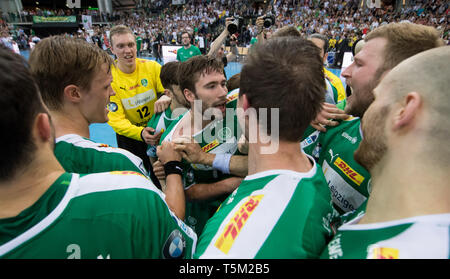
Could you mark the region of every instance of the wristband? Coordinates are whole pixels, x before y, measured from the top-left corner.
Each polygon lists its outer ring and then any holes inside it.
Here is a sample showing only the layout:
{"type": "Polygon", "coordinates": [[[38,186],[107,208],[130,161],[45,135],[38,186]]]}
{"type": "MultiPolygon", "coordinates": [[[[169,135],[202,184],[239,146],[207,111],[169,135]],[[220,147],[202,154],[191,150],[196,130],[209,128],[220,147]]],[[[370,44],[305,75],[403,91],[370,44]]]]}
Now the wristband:
{"type": "Polygon", "coordinates": [[[140,133],[140,136],[143,142],[145,143],[145,140],[143,136],[143,132],[145,128],[143,128],[140,133]]]}
{"type": "Polygon", "coordinates": [[[183,169],[182,164],[181,162],[177,161],[171,161],[164,164],[164,169],[166,176],[170,175],[171,174],[177,174],[182,176],[183,169]]]}
{"type": "Polygon", "coordinates": [[[226,153],[222,153],[220,154],[216,154],[212,166],[213,168],[220,171],[225,174],[229,174],[229,166],[232,154],[226,153]]]}

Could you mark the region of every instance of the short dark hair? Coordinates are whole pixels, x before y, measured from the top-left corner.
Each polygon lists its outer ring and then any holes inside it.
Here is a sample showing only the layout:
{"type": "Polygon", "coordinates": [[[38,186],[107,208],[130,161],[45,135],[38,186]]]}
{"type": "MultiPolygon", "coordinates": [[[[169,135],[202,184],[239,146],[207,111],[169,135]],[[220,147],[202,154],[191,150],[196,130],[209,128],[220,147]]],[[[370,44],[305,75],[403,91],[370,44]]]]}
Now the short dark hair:
{"type": "Polygon", "coordinates": [[[162,84],[164,88],[172,89],[173,84],[174,85],[179,85],[178,80],[178,70],[181,63],[180,61],[172,61],[165,64],[161,67],[160,78],[162,84]]]}
{"type": "Polygon", "coordinates": [[[324,48],[324,53],[325,55],[328,51],[329,45],[329,41],[327,36],[318,33],[314,33],[307,38],[311,39],[314,38],[322,40],[324,43],[323,50],[324,48]]]}
{"type": "Polygon", "coordinates": [[[302,38],[290,37],[273,38],[262,44],[257,44],[253,46],[252,52],[248,55],[241,72],[240,91],[239,96],[246,95],[251,107],[255,108],[258,114],[260,108],[268,108],[267,133],[271,134],[271,117],[270,108],[279,108],[279,139],[292,142],[300,141],[306,128],[318,113],[324,100],[324,93],[326,89],[324,81],[324,74],[322,60],[319,49],[311,42],[302,38]]]}
{"type": "Polygon", "coordinates": [[[181,32],[181,36],[182,38],[183,34],[188,34],[189,38],[192,39],[192,37],[190,33],[187,31],[185,30],[181,32]]]}
{"type": "Polygon", "coordinates": [[[179,67],[178,76],[178,80],[180,88],[182,92],[186,89],[191,90],[195,95],[196,91],[195,88],[195,84],[199,79],[202,73],[208,74],[214,71],[224,74],[224,70],[223,63],[214,57],[205,55],[199,55],[190,58],[186,61],[182,62],[179,67]]]}
{"type": "Polygon", "coordinates": [[[0,130],[7,133],[0,138],[1,158],[0,163],[0,180],[5,181],[13,177],[19,169],[29,164],[37,148],[33,141],[32,133],[33,125],[37,114],[46,111],[36,84],[32,77],[26,62],[22,57],[14,53],[9,49],[1,45],[0,47],[0,130]]]}

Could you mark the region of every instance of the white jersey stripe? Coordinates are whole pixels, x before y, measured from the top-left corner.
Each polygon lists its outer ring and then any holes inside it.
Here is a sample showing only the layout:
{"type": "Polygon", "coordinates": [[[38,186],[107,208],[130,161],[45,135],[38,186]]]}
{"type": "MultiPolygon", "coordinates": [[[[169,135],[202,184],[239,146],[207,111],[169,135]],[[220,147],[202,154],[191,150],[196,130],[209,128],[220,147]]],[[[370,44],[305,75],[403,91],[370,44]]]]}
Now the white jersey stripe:
{"type": "Polygon", "coordinates": [[[71,181],[66,193],[61,201],[57,206],[51,213],[38,223],[28,230],[11,240],[0,246],[0,257],[10,251],[14,249],[23,243],[29,240],[41,232],[55,221],[61,214],[65,209],[67,205],[73,197],[78,189],[79,174],[73,174],[71,181]]]}
{"type": "Polygon", "coordinates": [[[215,246],[217,239],[223,234],[225,227],[241,207],[249,199],[244,199],[237,204],[224,220],[210,244],[201,258],[205,256],[209,258],[254,258],[277,223],[280,217],[289,203],[296,189],[298,184],[302,177],[298,176],[295,177],[283,175],[279,175],[260,190],[254,191],[250,196],[264,195],[253,213],[243,227],[227,254],[224,253],[215,246]],[[250,241],[253,245],[247,245],[250,241]]]}
{"type": "Polygon", "coordinates": [[[140,164],[143,161],[138,157],[125,149],[112,147],[100,147],[101,144],[85,139],[79,135],[73,134],[69,134],[62,136],[55,139],[56,143],[64,141],[78,147],[85,148],[90,148],[101,152],[121,154],[125,156],[133,163],[139,168],[140,164]]]}
{"type": "MultiPolygon", "coordinates": [[[[37,235],[53,223],[62,213],[66,208],[70,201],[74,198],[93,193],[108,191],[131,189],[139,188],[152,191],[159,195],[161,199],[166,205],[172,217],[184,231],[184,232],[194,240],[193,247],[196,247],[197,237],[194,231],[177,218],[174,213],[170,210],[165,201],[165,195],[153,185],[153,183],[140,174],[131,172],[121,172],[113,173],[105,172],[86,175],[80,178],[80,174],[72,174],[72,178],[66,193],[61,201],[51,213],[41,221],[31,228],[10,241],[0,246],[0,257],[37,235]]],[[[193,249],[191,257],[195,250],[193,249]]]]}

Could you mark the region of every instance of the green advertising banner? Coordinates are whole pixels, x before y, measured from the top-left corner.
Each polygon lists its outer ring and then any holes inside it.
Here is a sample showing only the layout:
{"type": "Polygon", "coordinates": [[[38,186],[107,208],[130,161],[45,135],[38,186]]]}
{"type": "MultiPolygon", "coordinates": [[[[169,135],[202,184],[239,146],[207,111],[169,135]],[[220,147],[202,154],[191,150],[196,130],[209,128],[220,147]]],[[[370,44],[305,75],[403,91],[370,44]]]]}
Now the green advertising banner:
{"type": "Polygon", "coordinates": [[[53,16],[49,17],[39,16],[33,16],[33,23],[77,23],[76,16],[53,16]]]}

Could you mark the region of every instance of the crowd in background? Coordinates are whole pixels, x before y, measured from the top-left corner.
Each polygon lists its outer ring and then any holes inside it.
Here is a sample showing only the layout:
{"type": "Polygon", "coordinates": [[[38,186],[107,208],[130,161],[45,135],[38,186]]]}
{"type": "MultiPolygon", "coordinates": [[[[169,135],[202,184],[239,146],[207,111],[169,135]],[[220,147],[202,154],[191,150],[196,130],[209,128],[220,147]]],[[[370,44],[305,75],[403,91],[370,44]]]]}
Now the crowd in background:
{"type": "Polygon", "coordinates": [[[345,1],[341,0],[290,0],[272,1],[266,6],[256,4],[252,1],[218,0],[201,1],[195,0],[189,1],[184,5],[170,5],[171,1],[160,0],[151,2],[144,6],[138,6],[132,11],[114,11],[112,15],[108,14],[102,14],[97,10],[84,10],[75,12],[69,9],[50,10],[34,8],[26,8],[18,15],[3,13],[0,22],[1,41],[7,45],[15,41],[20,49],[26,49],[32,40],[37,41],[36,36],[27,34],[22,29],[14,27],[6,22],[8,18],[10,23],[21,18],[34,15],[48,16],[75,15],[90,15],[100,17],[96,22],[104,22],[108,24],[95,24],[91,30],[79,29],[77,33],[67,35],[85,38],[88,42],[95,43],[105,50],[109,48],[108,36],[109,30],[113,25],[122,24],[129,26],[142,41],[142,52],[147,51],[149,54],[161,44],[181,44],[181,32],[186,30],[192,34],[194,39],[193,43],[206,53],[211,43],[222,31],[227,17],[241,17],[243,25],[238,32],[238,45],[248,47],[257,35],[257,29],[255,23],[257,17],[272,14],[275,18],[275,22],[271,27],[266,29],[266,37],[282,26],[293,25],[305,36],[315,33],[325,34],[330,39],[329,46],[329,51],[335,51],[342,47],[347,47],[351,48],[355,41],[362,38],[370,31],[379,26],[393,22],[407,21],[420,24],[432,26],[439,30],[444,40],[449,44],[449,3],[443,0],[427,1],[421,0],[411,1],[412,5],[398,10],[392,5],[384,5],[380,8],[361,8],[358,0],[345,1]]]}

